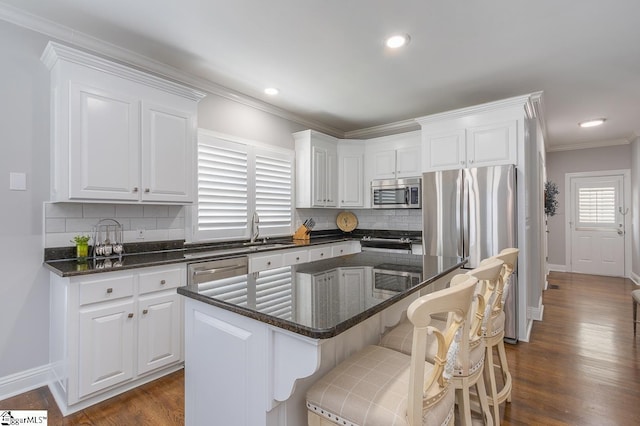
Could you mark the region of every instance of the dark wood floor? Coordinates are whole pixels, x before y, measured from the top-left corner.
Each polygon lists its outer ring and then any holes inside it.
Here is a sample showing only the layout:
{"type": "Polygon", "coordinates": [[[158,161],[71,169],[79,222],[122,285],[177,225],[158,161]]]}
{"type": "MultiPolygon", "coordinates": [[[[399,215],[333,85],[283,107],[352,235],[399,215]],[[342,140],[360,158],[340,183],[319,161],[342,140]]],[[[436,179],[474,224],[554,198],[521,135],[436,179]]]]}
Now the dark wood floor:
{"type": "MultiPolygon", "coordinates": [[[[501,408],[502,425],[634,425],[640,423],[640,334],[635,341],[632,329],[632,306],[630,292],[634,287],[632,282],[625,279],[563,273],[551,273],[549,280],[550,288],[544,292],[544,321],[534,323],[530,342],[507,346],[507,353],[513,378],[512,402],[501,408]]],[[[184,376],[180,371],[62,419],[48,388],[41,388],[0,402],[0,409],[48,409],[49,425],[184,425],[184,404],[183,400],[184,376]]]]}

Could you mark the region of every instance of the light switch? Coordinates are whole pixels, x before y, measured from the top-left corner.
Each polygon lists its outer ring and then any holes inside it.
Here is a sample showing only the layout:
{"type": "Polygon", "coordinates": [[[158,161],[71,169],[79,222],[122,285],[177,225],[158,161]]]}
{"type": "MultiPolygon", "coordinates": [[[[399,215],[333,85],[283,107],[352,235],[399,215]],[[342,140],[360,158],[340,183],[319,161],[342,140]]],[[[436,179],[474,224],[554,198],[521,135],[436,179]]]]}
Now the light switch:
{"type": "Polygon", "coordinates": [[[10,172],[10,184],[9,189],[19,191],[26,191],[26,173],[10,172]]]}

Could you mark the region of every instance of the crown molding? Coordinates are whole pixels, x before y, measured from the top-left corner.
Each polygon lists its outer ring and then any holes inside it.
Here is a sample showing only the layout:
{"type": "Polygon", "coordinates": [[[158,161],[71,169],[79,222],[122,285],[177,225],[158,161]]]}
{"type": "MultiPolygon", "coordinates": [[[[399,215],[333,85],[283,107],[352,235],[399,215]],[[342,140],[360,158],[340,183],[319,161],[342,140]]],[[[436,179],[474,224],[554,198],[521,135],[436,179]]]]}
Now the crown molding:
{"type": "Polygon", "coordinates": [[[163,78],[156,77],[155,75],[142,72],[128,66],[117,63],[55,42],[49,41],[40,59],[50,70],[61,60],[81,65],[124,78],[135,82],[140,83],[195,101],[199,101],[206,96],[206,93],[188,87],[163,78]]]}
{"type": "Polygon", "coordinates": [[[344,138],[349,139],[367,139],[394,134],[398,134],[421,129],[415,119],[409,119],[387,124],[350,131],[344,133],[344,138]]]}
{"type": "Polygon", "coordinates": [[[614,146],[623,145],[627,145],[631,143],[633,139],[629,138],[622,138],[618,139],[608,140],[603,141],[587,142],[578,143],[574,144],[568,144],[557,146],[548,147],[545,152],[555,152],[568,151],[582,149],[597,148],[614,146]]]}
{"type": "Polygon", "coordinates": [[[0,2],[0,19],[21,27],[31,30],[63,42],[119,62],[124,65],[129,65],[144,71],[191,87],[253,108],[274,115],[304,126],[338,137],[343,137],[345,132],[334,127],[312,120],[303,117],[223,86],[214,82],[191,74],[179,69],[113,44],[104,41],[60,24],[47,20],[0,2]]]}
{"type": "MultiPolygon", "coordinates": [[[[516,107],[524,108],[530,102],[532,94],[528,94],[491,102],[468,107],[444,112],[416,118],[415,121],[419,122],[421,125],[444,120],[461,118],[470,115],[478,114],[495,111],[497,109],[506,109],[516,107]]],[[[536,92],[533,94],[539,94],[542,92],[536,92]]]]}

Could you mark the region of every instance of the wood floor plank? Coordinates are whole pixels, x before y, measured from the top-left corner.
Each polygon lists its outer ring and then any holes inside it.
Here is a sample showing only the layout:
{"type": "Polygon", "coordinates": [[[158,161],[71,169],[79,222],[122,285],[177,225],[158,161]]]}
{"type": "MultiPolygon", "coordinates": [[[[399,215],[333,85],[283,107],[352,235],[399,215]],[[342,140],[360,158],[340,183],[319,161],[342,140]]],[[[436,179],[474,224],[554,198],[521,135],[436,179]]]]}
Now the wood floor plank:
{"type": "MultiPolygon", "coordinates": [[[[633,336],[631,290],[637,287],[628,279],[552,272],[548,279],[551,288],[543,293],[544,319],[534,323],[530,343],[520,342],[515,345],[506,345],[509,367],[513,377],[512,402],[502,405],[500,410],[502,425],[572,425],[591,426],[640,424],[640,334],[636,340],[633,336]]],[[[184,425],[184,375],[182,370],[69,416],[62,417],[48,389],[44,387],[0,402],[0,409],[47,409],[51,426],[84,425],[93,426],[128,425],[184,425]]]]}

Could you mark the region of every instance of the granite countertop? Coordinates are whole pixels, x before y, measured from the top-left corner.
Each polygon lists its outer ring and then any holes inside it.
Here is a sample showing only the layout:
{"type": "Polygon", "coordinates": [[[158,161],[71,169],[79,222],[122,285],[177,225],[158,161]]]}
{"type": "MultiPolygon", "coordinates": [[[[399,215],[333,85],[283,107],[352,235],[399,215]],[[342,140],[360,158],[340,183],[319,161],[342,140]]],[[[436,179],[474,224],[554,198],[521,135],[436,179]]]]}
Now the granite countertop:
{"type": "Polygon", "coordinates": [[[47,260],[43,263],[49,270],[63,277],[67,277],[122,270],[187,262],[234,257],[257,253],[323,244],[351,240],[351,238],[339,235],[317,237],[307,241],[277,240],[269,241],[263,245],[244,246],[240,243],[230,243],[203,245],[193,245],[182,248],[168,248],[151,251],[139,252],[125,254],[120,258],[113,256],[107,259],[88,259],[83,262],[74,259],[55,259],[47,260]]]}
{"type": "Polygon", "coordinates": [[[269,240],[263,245],[246,246],[246,242],[227,242],[208,244],[185,244],[183,240],[136,244],[125,244],[125,254],[119,258],[114,256],[107,259],[91,259],[81,262],[74,258],[74,248],[67,247],[63,248],[45,249],[45,267],[59,276],[68,277],[98,273],[204,260],[225,258],[245,255],[267,251],[286,249],[353,240],[360,240],[364,235],[385,236],[392,232],[403,232],[414,239],[417,243],[421,243],[420,233],[412,231],[356,230],[351,233],[343,233],[337,229],[326,231],[313,231],[310,240],[302,241],[294,241],[290,238],[276,238],[269,240]]]}
{"type": "Polygon", "coordinates": [[[205,303],[312,338],[325,339],[335,336],[429,285],[446,274],[463,266],[466,259],[418,255],[363,252],[294,266],[276,271],[268,271],[236,277],[231,281],[223,280],[194,284],[178,288],[178,294],[205,303]],[[336,279],[320,281],[323,274],[344,273],[347,267],[356,273],[361,269],[363,278],[359,285],[352,282],[341,281],[339,275],[334,275],[336,279]],[[268,300],[270,291],[276,291],[275,286],[280,294],[277,310],[269,303],[261,302],[261,291],[268,300]],[[377,281],[374,277],[375,273],[382,274],[377,281]]]}

